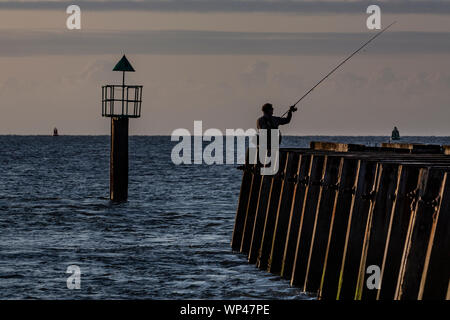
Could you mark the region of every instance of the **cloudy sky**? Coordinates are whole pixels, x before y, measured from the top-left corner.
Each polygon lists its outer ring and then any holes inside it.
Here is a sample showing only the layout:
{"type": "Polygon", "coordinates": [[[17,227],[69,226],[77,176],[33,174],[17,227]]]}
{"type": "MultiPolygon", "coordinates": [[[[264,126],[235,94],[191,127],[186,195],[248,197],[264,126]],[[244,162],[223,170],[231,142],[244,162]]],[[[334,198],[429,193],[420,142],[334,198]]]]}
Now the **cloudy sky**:
{"type": "Polygon", "coordinates": [[[303,101],[291,124],[283,128],[284,134],[313,135],[387,135],[395,124],[403,135],[450,135],[450,0],[387,1],[229,0],[53,1],[0,1],[0,134],[49,134],[56,125],[62,134],[109,134],[109,121],[101,116],[101,85],[120,83],[122,74],[110,71],[125,52],[137,72],[127,75],[129,84],[140,84],[144,86],[143,118],[131,121],[131,134],[169,134],[176,128],[193,129],[193,120],[203,120],[204,128],[251,128],[260,114],[260,106],[266,102],[273,102],[276,113],[281,113],[334,66],[375,33],[366,27],[366,7],[377,3],[382,9],[382,27],[397,20],[394,26],[348,63],[303,101]],[[75,3],[81,7],[81,30],[67,30],[66,25],[66,7],[75,3]]]}

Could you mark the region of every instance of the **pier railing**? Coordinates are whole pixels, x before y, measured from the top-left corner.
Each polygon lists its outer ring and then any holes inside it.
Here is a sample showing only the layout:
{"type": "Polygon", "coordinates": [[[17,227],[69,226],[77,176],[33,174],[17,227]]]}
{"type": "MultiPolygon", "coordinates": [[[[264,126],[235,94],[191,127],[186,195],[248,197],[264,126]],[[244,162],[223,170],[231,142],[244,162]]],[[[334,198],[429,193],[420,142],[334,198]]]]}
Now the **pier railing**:
{"type": "Polygon", "coordinates": [[[246,164],[243,168],[243,176],[231,246],[233,250],[246,254],[250,263],[255,264],[261,269],[279,275],[309,293],[315,294],[321,299],[394,300],[427,299],[450,300],[450,164],[450,147],[406,144],[384,144],[380,147],[367,147],[360,145],[312,142],[310,149],[280,149],[280,170],[276,176],[260,176],[257,165],[246,164]]]}

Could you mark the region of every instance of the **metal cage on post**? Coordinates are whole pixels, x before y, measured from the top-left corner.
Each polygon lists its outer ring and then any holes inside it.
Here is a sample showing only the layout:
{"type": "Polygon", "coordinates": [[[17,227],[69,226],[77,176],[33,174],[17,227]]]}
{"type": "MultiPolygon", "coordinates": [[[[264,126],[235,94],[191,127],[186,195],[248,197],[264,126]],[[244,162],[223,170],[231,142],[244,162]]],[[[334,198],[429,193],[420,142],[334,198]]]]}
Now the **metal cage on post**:
{"type": "Polygon", "coordinates": [[[102,86],[102,117],[123,118],[138,118],[141,116],[142,94],[143,85],[125,85],[125,72],[136,72],[124,54],[112,71],[118,71],[123,73],[122,85],[106,85],[102,86]]]}
{"type": "Polygon", "coordinates": [[[102,87],[102,117],[119,117],[138,118],[141,116],[142,94],[143,86],[135,85],[106,85],[102,87]]]}

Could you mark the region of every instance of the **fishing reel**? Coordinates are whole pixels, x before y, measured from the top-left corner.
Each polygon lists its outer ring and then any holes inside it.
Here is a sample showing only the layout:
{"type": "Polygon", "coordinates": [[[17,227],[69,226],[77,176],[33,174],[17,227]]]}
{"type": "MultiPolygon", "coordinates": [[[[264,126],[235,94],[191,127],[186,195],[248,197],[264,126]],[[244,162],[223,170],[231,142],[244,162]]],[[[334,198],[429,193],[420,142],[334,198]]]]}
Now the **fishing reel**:
{"type": "Polygon", "coordinates": [[[289,109],[289,111],[294,112],[296,112],[298,110],[296,106],[294,105],[292,105],[289,109]]]}

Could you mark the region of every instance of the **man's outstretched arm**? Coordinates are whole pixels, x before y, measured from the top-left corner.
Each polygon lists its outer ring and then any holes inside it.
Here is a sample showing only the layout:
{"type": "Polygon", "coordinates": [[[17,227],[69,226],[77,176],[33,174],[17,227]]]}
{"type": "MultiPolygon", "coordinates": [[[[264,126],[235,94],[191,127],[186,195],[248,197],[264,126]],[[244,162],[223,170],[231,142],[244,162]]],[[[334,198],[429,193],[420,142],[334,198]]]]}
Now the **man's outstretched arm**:
{"type": "Polygon", "coordinates": [[[281,125],[287,124],[291,121],[292,117],[292,113],[296,111],[295,106],[291,106],[289,110],[286,118],[278,117],[277,118],[278,124],[281,125]]]}

